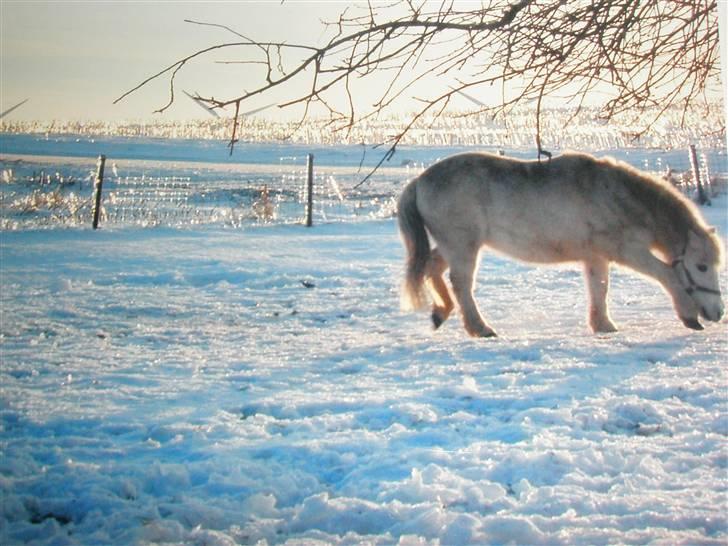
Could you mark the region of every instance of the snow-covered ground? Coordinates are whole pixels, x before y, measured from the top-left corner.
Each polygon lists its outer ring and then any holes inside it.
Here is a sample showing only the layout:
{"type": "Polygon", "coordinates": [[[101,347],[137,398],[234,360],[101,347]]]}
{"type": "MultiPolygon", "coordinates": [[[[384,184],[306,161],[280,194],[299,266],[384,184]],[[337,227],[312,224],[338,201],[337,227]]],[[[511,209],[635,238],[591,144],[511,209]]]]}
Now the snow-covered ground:
{"type": "MultiPolygon", "coordinates": [[[[425,314],[402,314],[397,305],[403,254],[393,219],[306,227],[287,225],[242,229],[69,229],[1,233],[0,420],[0,541],[4,544],[528,544],[726,544],[728,540],[728,428],[727,321],[693,332],[682,327],[661,289],[626,271],[613,272],[612,310],[621,332],[597,337],[585,328],[585,293],[578,267],[534,268],[486,255],[479,277],[477,299],[501,338],[470,340],[455,319],[433,334],[425,314]]],[[[725,236],[728,225],[726,197],[704,210],[725,236]]]]}

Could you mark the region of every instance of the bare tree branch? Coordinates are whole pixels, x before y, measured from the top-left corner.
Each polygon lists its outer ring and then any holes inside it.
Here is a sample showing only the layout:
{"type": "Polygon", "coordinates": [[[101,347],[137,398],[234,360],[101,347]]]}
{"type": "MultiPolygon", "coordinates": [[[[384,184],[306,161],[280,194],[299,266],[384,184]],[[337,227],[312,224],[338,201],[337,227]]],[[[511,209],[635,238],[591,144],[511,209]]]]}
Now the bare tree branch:
{"type": "MultiPolygon", "coordinates": [[[[404,99],[416,106],[403,130],[392,137],[380,164],[389,159],[405,135],[428,116],[436,119],[458,92],[475,92],[485,86],[500,86],[500,100],[485,102],[477,114],[505,115],[517,106],[534,104],[536,146],[541,156],[541,117],[544,104],[557,99],[575,107],[577,116],[584,105],[598,101],[604,121],[629,114],[638,125],[637,136],[647,130],[671,107],[686,109],[707,101],[707,91],[717,84],[719,75],[717,0],[483,0],[478,6],[463,10],[452,0],[445,0],[435,9],[426,1],[409,0],[388,6],[369,2],[364,9],[345,8],[336,20],[323,24],[330,38],[318,44],[254,40],[223,24],[187,21],[195,25],[217,28],[235,36],[241,41],[221,43],[194,52],[153,75],[120,96],[116,103],[155,79],[169,77],[169,97],[161,112],[174,102],[175,75],[185,67],[224,49],[243,55],[240,63],[261,65],[264,74],[253,88],[226,99],[200,98],[214,108],[235,104],[237,113],[244,102],[279,89],[288,95],[278,103],[280,107],[302,106],[301,126],[312,114],[314,104],[328,113],[331,130],[348,132],[361,123],[387,113],[404,99]],[[385,79],[376,97],[363,100],[358,91],[362,82],[385,79]],[[306,81],[304,91],[292,81],[306,81]]],[[[235,145],[237,121],[236,115],[230,146],[235,145]]]]}

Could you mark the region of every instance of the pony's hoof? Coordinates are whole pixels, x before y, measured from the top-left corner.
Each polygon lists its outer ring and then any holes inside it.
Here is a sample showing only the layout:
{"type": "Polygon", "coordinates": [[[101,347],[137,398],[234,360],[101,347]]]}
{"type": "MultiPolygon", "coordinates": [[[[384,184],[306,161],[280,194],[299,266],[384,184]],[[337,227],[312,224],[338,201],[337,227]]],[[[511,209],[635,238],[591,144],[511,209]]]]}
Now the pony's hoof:
{"type": "Polygon", "coordinates": [[[617,332],[618,328],[613,324],[604,324],[606,325],[592,326],[592,330],[594,334],[608,334],[617,332]]]}
{"type": "Polygon", "coordinates": [[[482,330],[476,331],[471,331],[467,332],[473,337],[480,338],[493,338],[498,337],[497,333],[493,330],[488,328],[482,330]]]}
{"type": "Polygon", "coordinates": [[[441,317],[438,313],[434,312],[431,315],[431,319],[434,329],[436,330],[444,323],[445,319],[441,317]]]}
{"type": "Polygon", "coordinates": [[[695,330],[703,330],[704,328],[696,318],[688,318],[680,317],[684,325],[688,328],[695,330]]]}

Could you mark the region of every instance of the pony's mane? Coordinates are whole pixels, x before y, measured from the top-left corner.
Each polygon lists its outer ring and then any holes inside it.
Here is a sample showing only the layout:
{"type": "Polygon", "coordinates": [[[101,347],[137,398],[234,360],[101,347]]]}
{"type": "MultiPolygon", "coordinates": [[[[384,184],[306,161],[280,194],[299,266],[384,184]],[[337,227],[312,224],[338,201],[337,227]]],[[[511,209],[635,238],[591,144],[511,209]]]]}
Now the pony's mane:
{"type": "Polygon", "coordinates": [[[650,173],[638,169],[624,162],[610,157],[606,157],[597,161],[620,172],[620,181],[628,188],[635,199],[643,206],[653,208],[657,205],[670,214],[672,222],[677,222],[684,230],[699,228],[705,229],[705,225],[695,205],[667,181],[650,173]]]}
{"type": "Polygon", "coordinates": [[[664,221],[659,222],[659,228],[665,231],[672,232],[672,237],[681,239],[673,242],[684,245],[689,231],[705,236],[710,243],[717,259],[722,263],[723,257],[722,246],[714,230],[706,224],[696,205],[667,181],[662,178],[640,170],[622,161],[609,157],[594,159],[595,162],[609,169],[619,173],[619,181],[642,208],[653,211],[664,221]]]}

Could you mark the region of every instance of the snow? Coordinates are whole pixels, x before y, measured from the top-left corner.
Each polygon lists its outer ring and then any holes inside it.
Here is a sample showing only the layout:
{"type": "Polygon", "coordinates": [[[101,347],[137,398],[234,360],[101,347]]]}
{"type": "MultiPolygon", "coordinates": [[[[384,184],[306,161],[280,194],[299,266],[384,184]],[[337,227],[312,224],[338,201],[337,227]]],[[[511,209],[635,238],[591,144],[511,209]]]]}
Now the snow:
{"type": "MultiPolygon", "coordinates": [[[[403,314],[398,308],[403,254],[394,219],[303,227],[287,224],[243,229],[79,229],[2,232],[0,242],[2,273],[0,344],[0,538],[3,544],[188,544],[216,546],[234,544],[725,544],[728,540],[726,319],[697,333],[683,328],[661,289],[626,270],[613,271],[612,310],[621,332],[597,337],[586,330],[586,294],[578,267],[535,268],[487,254],[480,271],[476,298],[501,337],[487,341],[468,338],[455,317],[434,334],[425,314],[403,314]]],[[[728,224],[725,196],[704,211],[725,237],[728,224]]]]}

